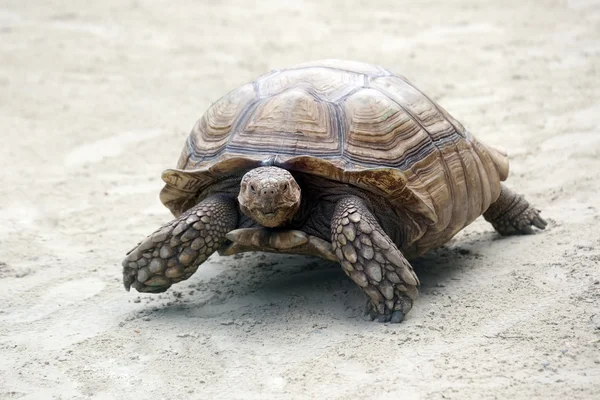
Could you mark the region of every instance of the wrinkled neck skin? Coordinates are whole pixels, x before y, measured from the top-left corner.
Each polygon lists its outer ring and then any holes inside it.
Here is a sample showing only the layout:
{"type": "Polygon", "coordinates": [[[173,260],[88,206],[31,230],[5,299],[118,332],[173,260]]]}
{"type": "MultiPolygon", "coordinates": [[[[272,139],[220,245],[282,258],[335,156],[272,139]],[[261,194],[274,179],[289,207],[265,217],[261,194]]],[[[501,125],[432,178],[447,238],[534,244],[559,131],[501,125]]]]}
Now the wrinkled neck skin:
{"type": "Polygon", "coordinates": [[[301,199],[301,190],[295,179],[287,170],[273,166],[255,168],[247,172],[241,179],[238,200],[242,212],[260,225],[272,228],[284,225],[292,219],[300,207],[301,199]]]}

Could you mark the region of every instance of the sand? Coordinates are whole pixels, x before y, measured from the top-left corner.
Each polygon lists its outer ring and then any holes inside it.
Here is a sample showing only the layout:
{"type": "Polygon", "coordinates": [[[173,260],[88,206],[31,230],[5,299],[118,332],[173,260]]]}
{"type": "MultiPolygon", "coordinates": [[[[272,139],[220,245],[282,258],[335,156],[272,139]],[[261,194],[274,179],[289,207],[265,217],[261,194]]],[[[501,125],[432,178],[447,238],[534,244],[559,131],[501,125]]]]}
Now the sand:
{"type": "Polygon", "coordinates": [[[176,398],[293,399],[297,398],[458,399],[600,398],[600,107],[600,5],[593,1],[304,1],[220,2],[116,1],[90,2],[5,0],[0,13],[0,399],[111,399],[176,398]],[[382,65],[408,77],[484,141],[505,147],[511,155],[510,186],[526,195],[550,222],[547,230],[531,236],[502,238],[481,218],[439,250],[414,263],[422,282],[421,296],[402,325],[370,323],[363,317],[364,295],[335,264],[311,258],[252,254],[228,258],[213,257],[191,278],[161,295],[129,293],[122,288],[120,263],[126,251],[172,216],[158,201],[161,170],[174,166],[188,131],[211,103],[233,88],[273,68],[320,58],[356,59],[382,65]]]}

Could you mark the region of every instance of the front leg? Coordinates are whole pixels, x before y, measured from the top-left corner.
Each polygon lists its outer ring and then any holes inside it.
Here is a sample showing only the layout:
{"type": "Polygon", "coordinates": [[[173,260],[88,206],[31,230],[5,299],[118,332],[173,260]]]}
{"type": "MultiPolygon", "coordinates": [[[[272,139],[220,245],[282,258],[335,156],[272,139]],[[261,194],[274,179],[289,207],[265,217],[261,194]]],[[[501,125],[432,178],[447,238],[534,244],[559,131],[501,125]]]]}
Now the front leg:
{"type": "Polygon", "coordinates": [[[417,286],[419,281],[410,265],[367,208],[362,199],[354,196],[348,196],[338,201],[333,214],[331,226],[333,250],[344,271],[369,296],[368,311],[372,318],[382,322],[401,322],[410,309],[418,294],[417,286]]]}
{"type": "Polygon", "coordinates": [[[131,251],[127,255],[122,264],[123,268],[123,281],[126,289],[134,288],[140,292],[152,292],[157,293],[166,291],[172,284],[189,278],[206,259],[222,245],[228,232],[236,228],[238,215],[234,199],[224,195],[214,195],[204,200],[158,230],[149,236],[131,251]]]}

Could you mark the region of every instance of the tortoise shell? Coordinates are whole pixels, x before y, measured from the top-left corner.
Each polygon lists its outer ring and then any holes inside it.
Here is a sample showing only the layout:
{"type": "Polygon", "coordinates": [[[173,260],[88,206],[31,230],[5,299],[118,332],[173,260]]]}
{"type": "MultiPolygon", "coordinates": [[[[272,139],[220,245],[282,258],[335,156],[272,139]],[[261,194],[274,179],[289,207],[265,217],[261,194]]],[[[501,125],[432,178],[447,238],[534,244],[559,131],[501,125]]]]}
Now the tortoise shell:
{"type": "Polygon", "coordinates": [[[404,78],[381,67],[358,62],[322,60],[271,72],[230,92],[212,105],[195,125],[190,134],[175,169],[166,170],[161,177],[166,183],[160,195],[161,201],[177,216],[206,197],[212,184],[231,176],[241,176],[247,171],[258,166],[275,165],[288,170],[305,173],[356,186],[386,199],[397,212],[402,212],[418,223],[419,231],[402,248],[412,246],[416,253],[422,253],[443,243],[484,212],[500,195],[500,181],[507,179],[508,161],[505,152],[480,143],[453,117],[404,78]]]}

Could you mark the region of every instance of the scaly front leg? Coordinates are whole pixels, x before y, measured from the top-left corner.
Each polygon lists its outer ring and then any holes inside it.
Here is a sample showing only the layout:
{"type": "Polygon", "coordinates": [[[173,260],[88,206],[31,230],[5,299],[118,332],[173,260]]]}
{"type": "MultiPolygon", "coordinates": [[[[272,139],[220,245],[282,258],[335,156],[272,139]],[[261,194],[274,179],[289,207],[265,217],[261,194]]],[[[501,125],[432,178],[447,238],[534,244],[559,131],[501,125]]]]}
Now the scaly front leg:
{"type": "Polygon", "coordinates": [[[345,272],[370,298],[367,308],[372,318],[382,322],[390,321],[396,323],[401,322],[406,314],[412,307],[413,301],[418,295],[417,287],[419,281],[410,265],[396,246],[383,230],[361,199],[352,195],[339,200],[336,205],[331,225],[332,237],[331,241],[335,254],[345,272]]]}
{"type": "Polygon", "coordinates": [[[234,199],[224,195],[214,195],[204,200],[158,230],[149,236],[130,252],[122,263],[123,269],[123,281],[126,289],[134,288],[140,292],[152,292],[157,293],[166,291],[172,284],[189,278],[206,259],[221,246],[226,239],[226,234],[236,228],[238,215],[234,199]]]}

